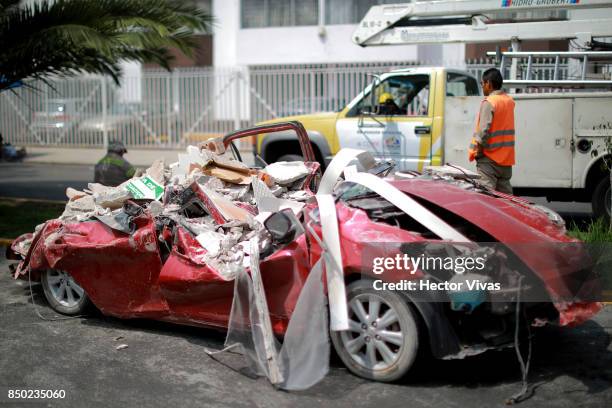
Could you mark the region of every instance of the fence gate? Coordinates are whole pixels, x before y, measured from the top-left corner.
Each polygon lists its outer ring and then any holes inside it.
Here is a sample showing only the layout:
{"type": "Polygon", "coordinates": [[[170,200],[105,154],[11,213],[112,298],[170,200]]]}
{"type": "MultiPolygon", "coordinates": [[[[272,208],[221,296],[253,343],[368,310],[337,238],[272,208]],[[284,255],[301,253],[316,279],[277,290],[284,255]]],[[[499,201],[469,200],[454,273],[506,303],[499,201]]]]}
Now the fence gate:
{"type": "MultiPolygon", "coordinates": [[[[172,72],[145,70],[138,77],[123,77],[120,87],[107,78],[91,76],[43,81],[28,81],[26,87],[0,92],[0,132],[5,140],[17,145],[68,146],[83,146],[102,147],[108,140],[117,139],[132,147],[180,148],[270,119],[318,112],[340,110],[372,80],[371,74],[379,74],[394,69],[420,65],[415,62],[383,62],[379,63],[360,63],[179,69],[172,72]]],[[[492,59],[442,64],[451,67],[460,67],[479,77],[485,69],[495,65],[492,59]]],[[[552,74],[556,64],[542,58],[523,68],[537,70],[537,75],[545,79],[552,74]]],[[[568,62],[562,61],[559,69],[566,76],[568,62]]],[[[242,147],[249,147],[246,139],[242,147]]]]}

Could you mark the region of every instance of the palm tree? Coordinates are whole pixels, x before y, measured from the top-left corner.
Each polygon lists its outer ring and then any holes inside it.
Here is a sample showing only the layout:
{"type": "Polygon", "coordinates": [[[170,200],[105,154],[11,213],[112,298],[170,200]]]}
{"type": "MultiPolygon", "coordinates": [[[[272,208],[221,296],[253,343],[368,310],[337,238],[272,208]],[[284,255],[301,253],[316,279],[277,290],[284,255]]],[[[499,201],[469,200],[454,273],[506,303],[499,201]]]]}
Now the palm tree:
{"type": "Polygon", "coordinates": [[[168,70],[172,58],[167,48],[176,48],[190,56],[196,44],[192,41],[194,34],[211,32],[213,20],[211,15],[198,9],[193,2],[165,0],[43,0],[22,5],[19,0],[0,0],[0,91],[20,84],[22,80],[30,78],[43,80],[50,75],[67,75],[84,72],[110,75],[117,83],[121,73],[119,61],[155,62],[168,70]]]}

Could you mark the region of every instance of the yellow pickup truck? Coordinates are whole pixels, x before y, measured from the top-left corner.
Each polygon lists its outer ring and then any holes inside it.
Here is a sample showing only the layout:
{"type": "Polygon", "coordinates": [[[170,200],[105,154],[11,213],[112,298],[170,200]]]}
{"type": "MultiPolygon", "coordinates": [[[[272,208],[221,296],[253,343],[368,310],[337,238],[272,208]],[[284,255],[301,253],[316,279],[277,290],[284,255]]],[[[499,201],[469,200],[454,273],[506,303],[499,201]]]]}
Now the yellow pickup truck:
{"type": "MultiPolygon", "coordinates": [[[[325,166],[339,149],[346,147],[368,150],[378,158],[395,161],[397,170],[423,170],[423,166],[450,163],[475,170],[474,163],[469,163],[467,150],[482,97],[479,83],[474,76],[464,71],[442,68],[419,67],[393,71],[382,75],[340,111],[280,118],[266,123],[290,120],[301,121],[308,132],[317,159],[325,166]]],[[[579,91],[575,90],[571,92],[515,93],[516,163],[512,178],[515,194],[530,196],[543,196],[556,201],[591,201],[596,216],[610,216],[610,174],[606,159],[610,157],[606,142],[612,139],[612,91],[579,91]]],[[[259,135],[253,151],[267,162],[299,160],[299,146],[295,135],[289,134],[259,135]]]]}
{"type": "MultiPolygon", "coordinates": [[[[376,90],[371,94],[372,83],[339,112],[326,112],[280,118],[261,123],[266,124],[290,120],[300,121],[307,130],[317,158],[325,166],[342,147],[360,148],[373,152],[378,158],[393,159],[401,170],[422,170],[424,165],[441,164],[444,103],[446,96],[477,96],[481,93],[477,79],[466,72],[442,68],[409,68],[384,74],[375,82],[376,90]],[[381,96],[389,99],[383,104],[379,104],[381,96]]],[[[300,149],[294,134],[259,135],[254,152],[267,162],[299,160],[300,149]]],[[[465,134],[467,144],[469,140],[469,134],[465,134]]]]}

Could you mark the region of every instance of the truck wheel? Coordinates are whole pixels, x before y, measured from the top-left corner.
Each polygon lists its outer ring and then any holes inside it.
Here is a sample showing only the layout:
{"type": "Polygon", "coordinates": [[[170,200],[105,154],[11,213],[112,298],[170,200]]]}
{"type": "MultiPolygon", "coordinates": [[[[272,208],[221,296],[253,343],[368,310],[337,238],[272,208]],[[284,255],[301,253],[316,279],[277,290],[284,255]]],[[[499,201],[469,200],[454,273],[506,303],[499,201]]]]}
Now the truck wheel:
{"type": "Polygon", "coordinates": [[[408,303],[397,293],[390,291],[378,291],[373,289],[371,281],[360,280],[352,283],[347,287],[347,294],[349,314],[349,330],[340,332],[332,331],[330,335],[335,349],[345,366],[353,373],[364,378],[384,382],[394,381],[404,376],[412,366],[417,356],[419,344],[418,326],[414,312],[408,303]]]}
{"type": "Polygon", "coordinates": [[[610,211],[611,199],[610,192],[611,194],[610,177],[603,177],[598,183],[595,188],[593,192],[592,201],[592,211],[596,218],[605,217],[608,221],[611,215],[610,211]]]}
{"type": "Polygon", "coordinates": [[[52,309],[60,313],[67,315],[77,315],[82,313],[90,306],[90,300],[85,292],[73,279],[66,271],[50,269],[43,272],[41,278],[41,282],[45,296],[52,309]]]}
{"type": "Polygon", "coordinates": [[[301,155],[293,154],[287,154],[280,156],[277,160],[277,162],[281,162],[286,161],[286,162],[297,161],[304,161],[304,159],[301,155]]]}

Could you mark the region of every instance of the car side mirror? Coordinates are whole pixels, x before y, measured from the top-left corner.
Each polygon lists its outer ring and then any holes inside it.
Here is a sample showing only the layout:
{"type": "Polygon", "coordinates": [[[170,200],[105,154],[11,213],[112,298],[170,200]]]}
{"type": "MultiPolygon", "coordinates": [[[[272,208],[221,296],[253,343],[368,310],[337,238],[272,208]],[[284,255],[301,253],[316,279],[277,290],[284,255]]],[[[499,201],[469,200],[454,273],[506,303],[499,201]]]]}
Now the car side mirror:
{"type": "Polygon", "coordinates": [[[291,215],[293,214],[288,214],[287,211],[291,212],[291,209],[287,209],[271,214],[264,222],[264,226],[271,236],[274,243],[279,244],[287,244],[294,240],[299,230],[296,218],[291,215]]]}

